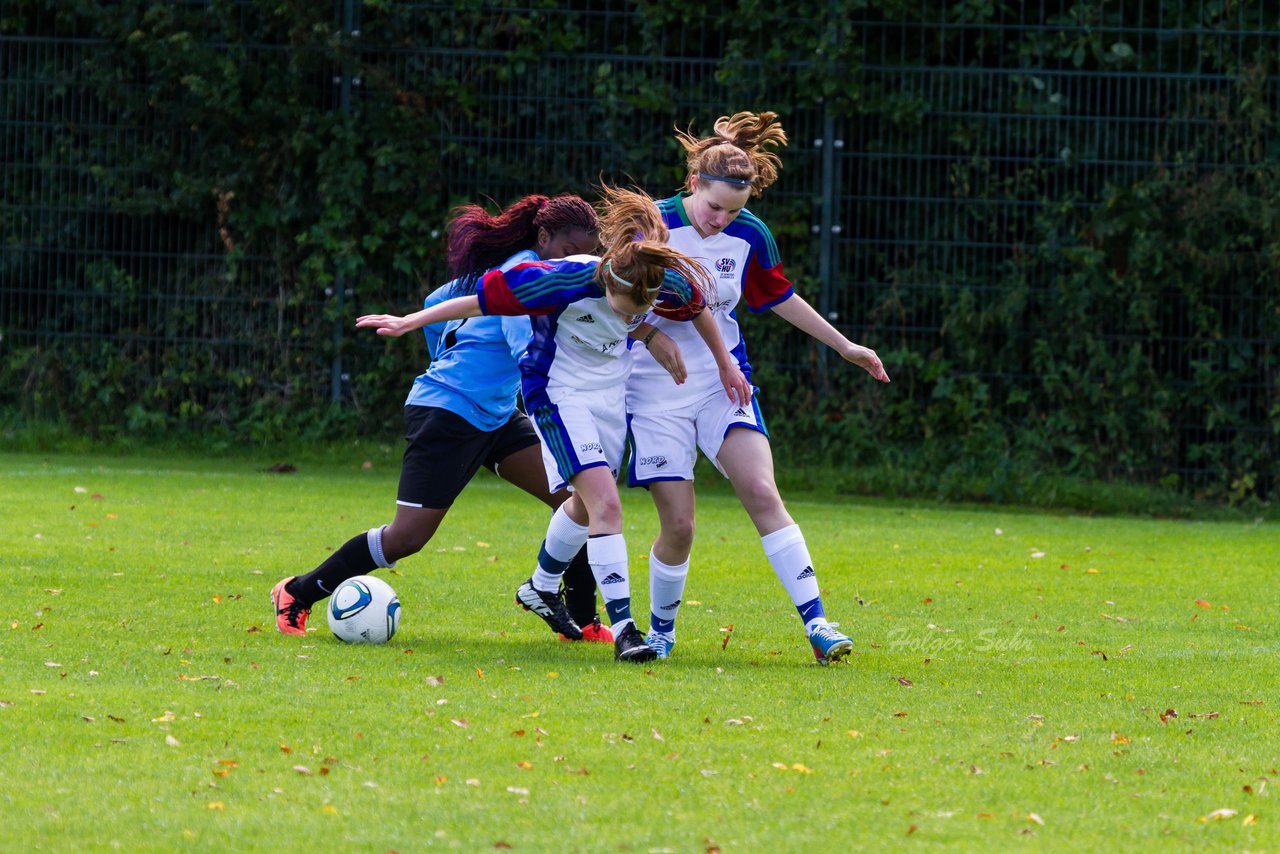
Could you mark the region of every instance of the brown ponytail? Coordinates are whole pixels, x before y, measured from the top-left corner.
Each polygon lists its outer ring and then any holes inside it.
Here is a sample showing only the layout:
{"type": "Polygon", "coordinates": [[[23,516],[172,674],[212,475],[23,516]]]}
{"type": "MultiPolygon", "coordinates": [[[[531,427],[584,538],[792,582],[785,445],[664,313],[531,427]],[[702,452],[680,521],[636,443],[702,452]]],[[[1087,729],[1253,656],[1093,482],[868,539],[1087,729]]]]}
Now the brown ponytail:
{"type": "Polygon", "coordinates": [[[713,136],[699,138],[689,130],[676,129],[676,137],[686,152],[687,176],[684,189],[691,189],[691,178],[698,173],[735,182],[747,182],[742,186],[750,186],[752,196],[759,196],[763,190],[775,182],[782,162],[773,149],[787,145],[787,137],[774,112],[753,113],[744,111],[730,116],[721,116],[715,122],[713,136]]]}
{"type": "Polygon", "coordinates": [[[669,232],[652,198],[642,192],[605,185],[602,189],[603,200],[600,205],[600,239],[604,250],[598,274],[606,290],[627,294],[634,302],[649,305],[653,304],[668,272],[678,274],[705,298],[714,296],[713,285],[704,269],[697,262],[666,244],[669,232]]]}

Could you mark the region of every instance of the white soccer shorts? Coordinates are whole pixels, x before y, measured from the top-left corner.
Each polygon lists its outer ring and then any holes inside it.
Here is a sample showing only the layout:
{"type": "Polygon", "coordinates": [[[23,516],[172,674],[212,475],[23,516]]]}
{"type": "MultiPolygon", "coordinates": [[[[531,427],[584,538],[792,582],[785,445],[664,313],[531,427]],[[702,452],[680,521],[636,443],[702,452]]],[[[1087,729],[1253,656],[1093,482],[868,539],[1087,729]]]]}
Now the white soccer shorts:
{"type": "Polygon", "coordinates": [[[615,477],[621,465],[626,438],[625,386],[620,383],[613,387],[586,391],[567,388],[549,389],[548,396],[553,405],[536,409],[530,414],[542,444],[542,454],[550,489],[553,493],[568,485],[572,477],[582,470],[595,466],[608,466],[615,477]]]}
{"type": "Polygon", "coordinates": [[[717,458],[724,440],[730,429],[738,427],[752,429],[769,436],[755,395],[747,405],[739,405],[731,401],[721,388],[698,401],[676,410],[628,415],[628,443],[631,451],[628,466],[628,485],[635,487],[659,481],[693,480],[698,449],[724,474],[717,458]]]}

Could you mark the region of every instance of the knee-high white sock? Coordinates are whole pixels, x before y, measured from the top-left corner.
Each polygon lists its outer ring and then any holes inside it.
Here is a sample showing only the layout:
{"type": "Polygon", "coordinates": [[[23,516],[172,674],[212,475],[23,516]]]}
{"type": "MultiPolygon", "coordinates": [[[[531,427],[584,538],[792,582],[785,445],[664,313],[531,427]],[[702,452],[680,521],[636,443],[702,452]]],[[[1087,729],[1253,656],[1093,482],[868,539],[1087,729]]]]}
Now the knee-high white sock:
{"type": "Polygon", "coordinates": [[[797,609],[805,625],[806,631],[811,631],[815,625],[827,623],[811,558],[802,533],[796,524],[787,527],[761,537],[763,549],[772,567],[797,609]]]}
{"type": "Polygon", "coordinates": [[[590,566],[603,600],[608,618],[616,634],[633,622],[630,610],[630,595],[626,545],[623,534],[615,534],[590,536],[587,541],[587,553],[590,566]]]}
{"type": "Polygon", "coordinates": [[[671,566],[659,561],[651,552],[649,561],[650,569],[650,590],[651,630],[675,636],[675,622],[685,589],[689,568],[689,561],[687,557],[680,565],[671,566]]]}
{"type": "Polygon", "coordinates": [[[563,505],[556,510],[551,519],[538,558],[538,564],[532,576],[532,584],[535,589],[553,593],[558,592],[562,576],[568,564],[587,541],[588,528],[573,521],[564,510],[563,505]]]}

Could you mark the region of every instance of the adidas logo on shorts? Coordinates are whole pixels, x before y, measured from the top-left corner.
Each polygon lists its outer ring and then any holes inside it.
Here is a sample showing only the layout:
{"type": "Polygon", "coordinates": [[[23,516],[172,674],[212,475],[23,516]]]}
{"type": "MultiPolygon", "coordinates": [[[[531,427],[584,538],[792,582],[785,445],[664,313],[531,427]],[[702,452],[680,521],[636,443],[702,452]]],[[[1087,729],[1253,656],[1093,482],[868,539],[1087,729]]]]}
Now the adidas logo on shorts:
{"type": "Polygon", "coordinates": [[[625,579],[617,573],[611,573],[601,580],[600,584],[609,584],[622,583],[625,579]]]}
{"type": "Polygon", "coordinates": [[[745,417],[747,414],[743,408],[739,407],[734,413],[734,416],[739,417],[745,417]]]}
{"type": "Polygon", "coordinates": [[[802,580],[814,577],[816,574],[812,566],[809,566],[797,576],[796,580],[802,580]]]}

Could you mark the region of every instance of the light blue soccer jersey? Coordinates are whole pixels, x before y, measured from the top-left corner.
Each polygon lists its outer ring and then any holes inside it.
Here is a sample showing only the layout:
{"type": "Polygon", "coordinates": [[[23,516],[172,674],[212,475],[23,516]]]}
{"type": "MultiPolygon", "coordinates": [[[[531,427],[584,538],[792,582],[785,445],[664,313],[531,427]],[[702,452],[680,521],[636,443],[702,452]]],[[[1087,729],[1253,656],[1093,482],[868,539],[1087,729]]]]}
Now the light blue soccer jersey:
{"type": "MultiPolygon", "coordinates": [[[[416,378],[405,404],[444,408],[464,418],[478,429],[492,432],[506,423],[515,411],[520,379],[518,362],[533,336],[528,316],[481,316],[432,324],[422,328],[432,360],[427,370],[416,378]]],[[[424,309],[460,294],[453,292],[454,282],[449,282],[429,294],[424,301],[424,309]]],[[[523,250],[505,261],[498,269],[505,271],[521,263],[539,260],[533,250],[523,250]]]]}

